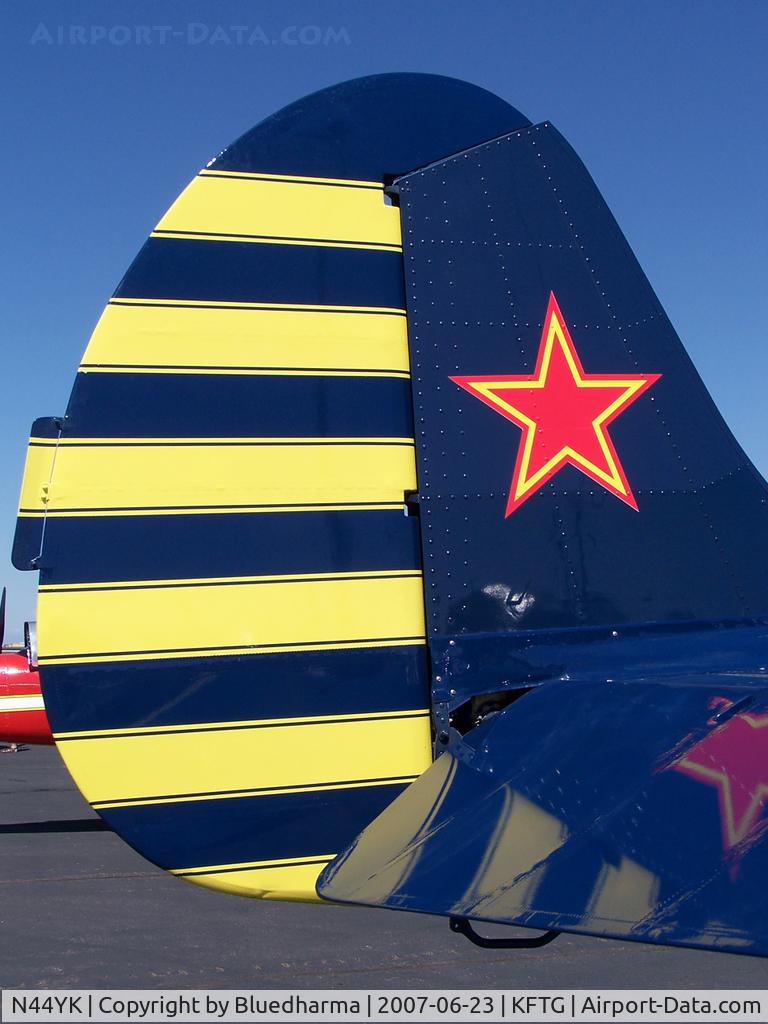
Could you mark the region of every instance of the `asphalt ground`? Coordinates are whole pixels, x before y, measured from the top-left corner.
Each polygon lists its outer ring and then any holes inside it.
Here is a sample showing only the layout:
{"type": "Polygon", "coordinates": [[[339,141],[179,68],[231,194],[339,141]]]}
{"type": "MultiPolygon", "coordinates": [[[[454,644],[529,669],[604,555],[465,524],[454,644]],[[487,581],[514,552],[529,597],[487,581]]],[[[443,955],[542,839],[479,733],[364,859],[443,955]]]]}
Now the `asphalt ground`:
{"type": "Polygon", "coordinates": [[[523,951],[483,951],[450,932],[444,919],[392,912],[319,905],[266,903],[211,892],[171,877],[146,862],[111,832],[105,830],[76,789],[54,748],[30,748],[18,754],[0,754],[0,987],[61,988],[449,989],[690,988],[768,988],[768,960],[563,935],[544,949],[523,951]]]}

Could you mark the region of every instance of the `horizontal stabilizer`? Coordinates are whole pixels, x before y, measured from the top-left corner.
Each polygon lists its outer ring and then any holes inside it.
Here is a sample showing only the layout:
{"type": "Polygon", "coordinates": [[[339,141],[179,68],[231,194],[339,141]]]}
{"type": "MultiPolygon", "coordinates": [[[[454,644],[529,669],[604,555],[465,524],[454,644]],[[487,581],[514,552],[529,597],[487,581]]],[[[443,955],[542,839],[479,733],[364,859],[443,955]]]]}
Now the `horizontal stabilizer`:
{"type": "Polygon", "coordinates": [[[764,884],[768,860],[763,804],[768,792],[768,689],[754,681],[727,674],[615,682],[552,682],[535,689],[459,741],[393,803],[321,876],[317,890],[326,899],[545,929],[760,954],[768,953],[768,920],[764,884]]]}

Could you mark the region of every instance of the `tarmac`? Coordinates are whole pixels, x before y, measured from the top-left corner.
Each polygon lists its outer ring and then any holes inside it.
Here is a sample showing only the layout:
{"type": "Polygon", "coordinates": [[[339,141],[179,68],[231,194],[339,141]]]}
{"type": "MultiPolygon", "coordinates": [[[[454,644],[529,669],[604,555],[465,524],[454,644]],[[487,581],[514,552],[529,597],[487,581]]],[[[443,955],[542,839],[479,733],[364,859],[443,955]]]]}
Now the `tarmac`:
{"type": "Polygon", "coordinates": [[[74,786],[55,748],[30,748],[19,753],[0,755],[0,988],[283,989],[525,989],[616,988],[641,989],[768,989],[768,959],[562,935],[546,948],[520,951],[483,951],[451,932],[445,919],[386,911],[319,905],[267,903],[207,891],[170,876],[145,861],[102,824],[74,786]]]}

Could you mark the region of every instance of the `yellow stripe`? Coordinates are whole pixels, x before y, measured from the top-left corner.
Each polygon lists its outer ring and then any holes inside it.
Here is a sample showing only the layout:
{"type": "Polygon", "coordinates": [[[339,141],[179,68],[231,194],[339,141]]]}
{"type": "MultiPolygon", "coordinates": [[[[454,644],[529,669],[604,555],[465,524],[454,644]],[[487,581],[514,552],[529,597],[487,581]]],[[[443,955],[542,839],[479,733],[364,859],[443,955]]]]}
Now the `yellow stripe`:
{"type": "Polygon", "coordinates": [[[210,236],[257,236],[262,240],[300,239],[305,243],[328,242],[343,243],[359,247],[401,247],[399,209],[384,202],[383,190],[260,178],[249,179],[203,175],[193,179],[158,223],[156,231],[204,234],[210,236]]]}
{"type": "Polygon", "coordinates": [[[182,232],[166,231],[152,231],[149,236],[155,238],[173,238],[189,240],[236,242],[243,242],[251,244],[310,245],[317,247],[348,248],[395,252],[402,253],[402,247],[385,244],[371,243],[360,241],[338,241],[334,240],[279,237],[262,237],[242,236],[218,233],[206,233],[191,231],[182,232]]]}
{"type": "Polygon", "coordinates": [[[246,867],[241,870],[217,874],[197,873],[193,875],[180,875],[184,880],[217,891],[267,900],[322,902],[316,893],[315,884],[320,872],[334,855],[327,856],[310,864],[296,865],[289,864],[267,867],[246,867]]]}
{"type": "Polygon", "coordinates": [[[24,512],[43,511],[47,504],[50,510],[168,509],[197,507],[268,506],[402,502],[404,491],[417,487],[413,442],[398,444],[376,442],[359,444],[309,443],[271,443],[261,444],[238,443],[222,445],[199,443],[142,445],[87,443],[82,448],[70,442],[55,449],[45,442],[29,448],[20,502],[24,512]],[[40,483],[49,476],[54,449],[57,453],[55,471],[50,486],[40,483]]]}
{"type": "Polygon", "coordinates": [[[381,445],[415,445],[412,437],[362,437],[358,438],[322,436],[308,437],[280,437],[276,436],[264,437],[207,437],[203,438],[169,437],[71,437],[51,438],[34,436],[30,438],[30,445],[54,448],[58,446],[79,448],[102,447],[119,448],[123,447],[174,446],[184,447],[189,446],[207,447],[212,446],[232,447],[243,446],[289,446],[304,445],[308,446],[381,445]]]}
{"type": "Polygon", "coordinates": [[[40,664],[53,664],[60,665],[108,662],[151,661],[173,659],[187,657],[250,656],[250,655],[307,652],[321,650],[345,650],[423,645],[426,641],[424,635],[418,635],[396,640],[372,639],[356,642],[339,641],[295,644],[283,644],[272,647],[259,647],[251,645],[240,647],[219,647],[202,649],[196,648],[128,654],[67,655],[49,658],[39,655],[38,659],[40,664]]]}
{"type": "Polygon", "coordinates": [[[113,297],[108,301],[112,305],[131,306],[135,305],[161,307],[169,306],[203,308],[214,307],[218,309],[242,309],[276,311],[362,313],[377,313],[406,316],[408,311],[403,307],[390,307],[355,305],[336,305],[296,303],[275,303],[269,302],[196,299],[129,297],[131,298],[113,297]]]}
{"type": "Polygon", "coordinates": [[[208,801],[212,799],[219,800],[260,797],[265,795],[272,796],[290,795],[299,793],[308,794],[318,793],[319,794],[342,790],[366,788],[382,786],[406,786],[416,780],[417,775],[404,776],[352,782],[313,784],[311,788],[304,786],[293,786],[251,790],[245,789],[227,793],[185,795],[115,802],[108,801],[93,805],[98,809],[106,809],[129,806],[147,806],[208,801]]]}
{"type": "MultiPolygon", "coordinates": [[[[56,442],[54,441],[42,447],[27,447],[19,504],[21,508],[27,507],[36,510],[36,514],[41,517],[46,514],[49,505],[50,487],[56,455],[56,442]]],[[[35,439],[30,437],[30,442],[35,439]]]]}
{"type": "Polygon", "coordinates": [[[396,778],[376,779],[369,779],[364,782],[338,782],[308,786],[304,785],[282,786],[268,790],[239,790],[233,793],[219,793],[213,797],[209,794],[197,794],[192,797],[160,797],[151,800],[117,801],[107,801],[102,804],[93,804],[96,809],[105,811],[115,807],[154,807],[163,804],[198,804],[206,800],[240,800],[252,797],[286,797],[298,793],[309,794],[336,793],[340,790],[367,790],[376,785],[409,785],[417,779],[419,775],[403,775],[396,778]]]}
{"type": "Polygon", "coordinates": [[[408,375],[409,365],[406,318],[390,312],[335,309],[328,311],[222,304],[211,308],[201,305],[164,306],[149,302],[138,305],[111,304],[105,307],[82,360],[92,369],[94,364],[134,367],[190,367],[210,372],[259,370],[316,371],[393,371],[408,375]]]}
{"type": "Polygon", "coordinates": [[[161,588],[177,586],[204,585],[223,585],[289,582],[307,582],[321,580],[346,580],[388,577],[393,578],[421,577],[421,571],[416,569],[402,570],[361,571],[290,574],[276,574],[240,577],[221,577],[187,578],[160,580],[156,579],[133,581],[75,583],[40,585],[39,592],[69,592],[87,590],[104,590],[142,588],[161,588]]]}
{"type": "MultiPolygon", "coordinates": [[[[57,740],[65,740],[97,736],[106,737],[162,732],[166,733],[191,730],[200,731],[227,729],[233,727],[289,726],[299,724],[320,724],[330,721],[339,721],[352,722],[373,717],[371,712],[361,713],[342,714],[231,721],[179,725],[153,726],[69,732],[56,732],[54,735],[57,740]]],[[[430,713],[428,708],[417,709],[375,712],[375,718],[398,718],[416,715],[426,715],[430,713]]]]}
{"type": "Polygon", "coordinates": [[[320,781],[327,784],[419,775],[430,761],[428,716],[333,723],[302,724],[291,727],[244,728],[206,733],[204,737],[192,732],[73,740],[66,743],[65,757],[69,768],[89,802],[103,804],[126,800],[141,801],[168,797],[309,786],[320,781]]]}
{"type": "Polygon", "coordinates": [[[261,180],[272,180],[319,185],[328,184],[349,187],[362,187],[383,191],[383,182],[370,180],[289,175],[271,173],[239,171],[212,169],[204,169],[199,172],[199,176],[206,177],[230,177],[261,180]]]}
{"type": "Polygon", "coordinates": [[[207,866],[203,868],[171,870],[173,874],[195,884],[220,891],[264,899],[319,901],[314,886],[320,871],[337,855],[330,852],[310,857],[283,859],[275,861],[253,862],[207,866]]]}
{"type": "Polygon", "coordinates": [[[201,651],[230,648],[247,651],[257,648],[318,644],[373,643],[378,639],[424,638],[423,587],[419,575],[401,578],[380,578],[222,585],[115,590],[40,592],[38,603],[38,629],[40,661],[66,656],[79,661],[89,656],[128,655],[201,651]]]}
{"type": "Polygon", "coordinates": [[[116,366],[95,366],[81,365],[77,372],[81,374],[93,373],[116,374],[114,373],[170,374],[174,375],[185,374],[209,375],[214,373],[218,376],[230,375],[271,376],[297,376],[320,377],[326,376],[341,377],[364,377],[410,379],[410,374],[404,371],[367,371],[328,369],[317,370],[245,368],[229,369],[202,367],[180,367],[116,366]]]}
{"type": "MultiPolygon", "coordinates": [[[[101,509],[96,513],[99,517],[106,516],[138,515],[151,516],[161,515],[240,514],[274,513],[293,512],[299,511],[303,513],[338,511],[366,511],[403,509],[402,498],[399,502],[367,504],[364,508],[351,504],[311,505],[246,506],[199,509],[194,508],[178,509],[173,508],[161,509],[134,509],[128,513],[119,509],[107,510],[101,509]]],[[[78,511],[52,509],[48,511],[22,510],[17,514],[21,518],[42,518],[47,515],[73,517],[89,517],[95,514],[92,510],[78,511]]]]}
{"type": "Polygon", "coordinates": [[[187,876],[208,873],[214,873],[231,870],[247,870],[267,868],[277,868],[297,866],[310,861],[320,864],[325,863],[335,858],[336,853],[322,853],[303,857],[283,858],[277,858],[269,860],[242,862],[228,862],[220,864],[201,866],[197,867],[169,869],[170,874],[187,876]]]}

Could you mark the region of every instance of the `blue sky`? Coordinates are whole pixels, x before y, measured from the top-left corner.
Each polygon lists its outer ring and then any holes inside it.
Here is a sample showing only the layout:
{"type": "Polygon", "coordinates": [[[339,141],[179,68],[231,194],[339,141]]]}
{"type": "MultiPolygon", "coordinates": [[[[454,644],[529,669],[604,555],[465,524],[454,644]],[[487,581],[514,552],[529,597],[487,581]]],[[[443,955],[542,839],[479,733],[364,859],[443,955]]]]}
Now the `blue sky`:
{"type": "Polygon", "coordinates": [[[13,571],[9,559],[27,433],[35,416],[63,413],[79,359],[102,307],[154,223],[197,169],[252,124],[305,93],[358,75],[397,70],[427,71],[465,78],[500,94],[534,121],[549,119],[566,135],[596,179],[711,392],[741,443],[763,474],[768,472],[766,318],[762,311],[768,265],[768,201],[766,197],[768,74],[763,44],[768,33],[768,5],[760,0],[468,0],[452,4],[427,0],[217,3],[113,0],[53,2],[4,3],[0,52],[5,81],[4,242],[2,247],[4,392],[0,420],[3,484],[0,493],[0,547],[9,594],[9,639],[19,638],[22,620],[34,617],[36,575],[13,571]]]}

